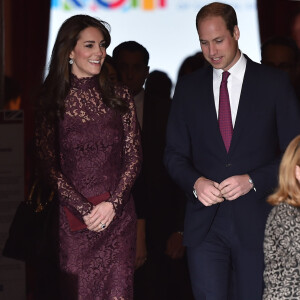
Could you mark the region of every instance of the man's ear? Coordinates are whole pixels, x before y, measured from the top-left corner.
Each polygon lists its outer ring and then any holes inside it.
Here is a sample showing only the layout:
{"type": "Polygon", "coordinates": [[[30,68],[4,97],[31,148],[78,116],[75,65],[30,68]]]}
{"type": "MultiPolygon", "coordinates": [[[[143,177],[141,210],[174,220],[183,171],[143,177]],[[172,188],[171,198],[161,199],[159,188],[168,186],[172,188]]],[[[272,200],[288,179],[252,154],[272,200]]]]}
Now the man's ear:
{"type": "Polygon", "coordinates": [[[240,37],[240,33],[239,29],[237,25],[235,25],[233,31],[233,37],[234,37],[236,41],[238,41],[240,37]]]}

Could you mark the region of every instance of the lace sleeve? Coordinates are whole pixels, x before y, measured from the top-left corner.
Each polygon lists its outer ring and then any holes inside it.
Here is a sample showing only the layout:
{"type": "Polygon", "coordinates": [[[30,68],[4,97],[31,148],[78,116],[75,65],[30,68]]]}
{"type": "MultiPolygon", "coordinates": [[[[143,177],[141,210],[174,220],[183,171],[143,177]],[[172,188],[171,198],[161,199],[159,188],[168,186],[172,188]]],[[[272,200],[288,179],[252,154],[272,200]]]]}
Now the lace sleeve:
{"type": "Polygon", "coordinates": [[[116,214],[120,214],[124,206],[124,204],[128,202],[130,195],[131,190],[136,178],[140,172],[142,159],[142,155],[139,126],[137,121],[134,102],[132,98],[127,89],[122,89],[122,97],[128,102],[129,110],[122,117],[124,135],[123,158],[123,164],[119,182],[116,188],[111,197],[108,201],[112,203],[114,207],[116,214]]]}
{"type": "Polygon", "coordinates": [[[35,144],[36,148],[36,155],[38,160],[39,170],[45,181],[49,183],[53,189],[57,190],[60,196],[60,203],[68,207],[75,215],[84,216],[88,214],[92,209],[92,204],[88,202],[86,198],[77,191],[62,173],[60,169],[58,145],[58,142],[56,138],[58,135],[54,125],[47,118],[44,113],[38,112],[36,116],[35,144]]]}

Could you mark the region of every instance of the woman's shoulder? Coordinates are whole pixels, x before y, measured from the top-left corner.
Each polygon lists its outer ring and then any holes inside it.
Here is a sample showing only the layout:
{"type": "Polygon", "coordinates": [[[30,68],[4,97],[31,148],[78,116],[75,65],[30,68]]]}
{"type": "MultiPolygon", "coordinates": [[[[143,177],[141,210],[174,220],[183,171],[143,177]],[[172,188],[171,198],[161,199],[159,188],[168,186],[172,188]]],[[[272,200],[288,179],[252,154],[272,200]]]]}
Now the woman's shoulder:
{"type": "Polygon", "coordinates": [[[295,207],[284,202],[276,206],[272,208],[272,209],[268,217],[267,224],[267,226],[279,226],[283,225],[287,226],[288,224],[293,223],[298,224],[299,227],[300,225],[300,208],[296,207],[295,207]]]}
{"type": "Polygon", "coordinates": [[[286,203],[281,203],[272,209],[268,218],[265,231],[264,244],[264,251],[267,257],[274,259],[273,254],[279,251],[283,251],[282,253],[288,254],[287,253],[291,254],[292,252],[294,258],[300,261],[299,255],[294,253],[299,252],[300,254],[300,213],[299,209],[286,203]]]}
{"type": "Polygon", "coordinates": [[[300,217],[300,209],[297,207],[291,205],[285,202],[281,202],[281,203],[273,207],[270,214],[281,215],[288,215],[295,216],[295,218],[298,214],[300,217]]]}

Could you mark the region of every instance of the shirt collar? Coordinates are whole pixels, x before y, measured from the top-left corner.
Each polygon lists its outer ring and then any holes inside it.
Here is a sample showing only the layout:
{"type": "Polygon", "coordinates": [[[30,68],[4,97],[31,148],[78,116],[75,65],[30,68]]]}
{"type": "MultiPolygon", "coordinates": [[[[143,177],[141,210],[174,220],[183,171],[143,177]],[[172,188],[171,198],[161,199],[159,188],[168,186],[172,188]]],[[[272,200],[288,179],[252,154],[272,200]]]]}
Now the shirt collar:
{"type": "MultiPolygon", "coordinates": [[[[247,60],[243,54],[242,51],[240,51],[241,55],[239,59],[228,71],[229,73],[235,77],[240,78],[244,71],[246,67],[247,60]]],[[[213,69],[214,77],[219,78],[223,77],[222,76],[223,70],[221,69],[215,69],[215,68],[213,69]]]]}

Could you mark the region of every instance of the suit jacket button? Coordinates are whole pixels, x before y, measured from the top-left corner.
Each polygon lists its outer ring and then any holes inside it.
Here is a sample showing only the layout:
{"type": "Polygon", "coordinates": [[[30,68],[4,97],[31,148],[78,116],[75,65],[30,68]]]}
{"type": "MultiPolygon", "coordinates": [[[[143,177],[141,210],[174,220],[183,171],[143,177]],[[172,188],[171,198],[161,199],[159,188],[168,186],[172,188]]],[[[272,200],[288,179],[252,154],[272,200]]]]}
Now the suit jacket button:
{"type": "Polygon", "coordinates": [[[233,165],[230,163],[228,163],[224,166],[227,168],[231,167],[233,165]]]}

